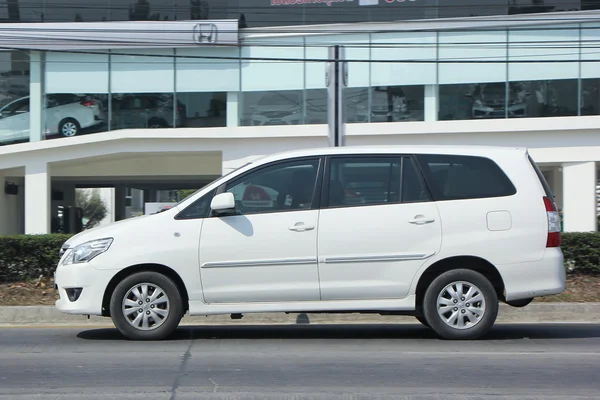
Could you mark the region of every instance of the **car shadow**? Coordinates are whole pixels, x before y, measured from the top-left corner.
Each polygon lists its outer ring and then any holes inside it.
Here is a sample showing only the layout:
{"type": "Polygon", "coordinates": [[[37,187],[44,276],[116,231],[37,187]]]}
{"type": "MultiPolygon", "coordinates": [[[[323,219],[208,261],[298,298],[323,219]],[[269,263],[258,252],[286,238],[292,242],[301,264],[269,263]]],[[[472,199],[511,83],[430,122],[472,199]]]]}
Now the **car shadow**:
{"type": "MultiPolygon", "coordinates": [[[[224,340],[231,339],[293,339],[297,340],[326,339],[340,340],[352,339],[440,340],[438,336],[430,329],[418,324],[330,324],[262,325],[213,325],[181,326],[166,340],[170,341],[214,339],[224,340]]],[[[496,324],[490,332],[478,341],[489,341],[531,339],[567,339],[600,338],[600,324],[564,323],[557,324],[547,323],[523,324],[496,324]]],[[[98,341],[114,340],[127,340],[114,328],[100,328],[82,331],[76,336],[81,339],[98,341]]]]}

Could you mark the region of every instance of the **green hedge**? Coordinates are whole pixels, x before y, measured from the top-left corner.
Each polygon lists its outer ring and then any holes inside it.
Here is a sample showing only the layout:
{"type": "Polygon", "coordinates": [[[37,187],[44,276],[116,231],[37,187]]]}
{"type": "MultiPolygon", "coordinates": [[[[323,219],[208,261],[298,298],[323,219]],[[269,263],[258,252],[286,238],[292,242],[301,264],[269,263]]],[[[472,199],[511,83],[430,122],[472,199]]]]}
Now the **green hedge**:
{"type": "MultiPolygon", "coordinates": [[[[58,255],[61,245],[72,235],[60,234],[53,234],[49,235],[25,235],[0,237],[0,282],[11,282],[25,280],[36,279],[41,276],[51,277],[58,261],[58,255]]],[[[600,274],[600,233],[562,233],[563,242],[562,249],[565,256],[565,265],[569,273],[600,274]]]]}
{"type": "Polygon", "coordinates": [[[59,258],[60,246],[72,235],[64,234],[50,234],[48,235],[29,235],[7,236],[0,237],[0,282],[10,282],[34,279],[41,277],[39,276],[51,277],[54,271],[59,258]]]}
{"type": "Polygon", "coordinates": [[[600,233],[562,233],[562,248],[565,259],[565,266],[569,272],[575,273],[594,274],[600,274],[600,233]]]}

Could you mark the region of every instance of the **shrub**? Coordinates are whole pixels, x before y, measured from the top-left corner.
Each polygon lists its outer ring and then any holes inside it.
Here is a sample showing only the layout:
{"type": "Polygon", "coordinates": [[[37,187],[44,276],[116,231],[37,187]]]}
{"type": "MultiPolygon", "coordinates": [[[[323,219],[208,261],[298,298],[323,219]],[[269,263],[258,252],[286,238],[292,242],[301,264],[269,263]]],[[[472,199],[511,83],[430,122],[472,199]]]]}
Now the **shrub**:
{"type": "Polygon", "coordinates": [[[21,235],[0,237],[0,282],[10,282],[36,279],[42,276],[47,277],[51,277],[59,260],[59,253],[61,245],[72,235],[64,234],[50,234],[46,235],[21,235]]]}
{"type": "MultiPolygon", "coordinates": [[[[66,234],[50,234],[48,235],[34,235],[0,236],[0,282],[10,282],[36,279],[40,277],[51,277],[59,260],[59,252],[61,245],[72,235],[66,234]]],[[[562,248],[565,258],[565,265],[569,273],[588,274],[600,274],[600,233],[562,233],[562,248]]]]}
{"type": "Polygon", "coordinates": [[[565,259],[565,265],[568,271],[572,273],[600,274],[600,233],[570,233],[562,233],[562,248],[565,259]]]}

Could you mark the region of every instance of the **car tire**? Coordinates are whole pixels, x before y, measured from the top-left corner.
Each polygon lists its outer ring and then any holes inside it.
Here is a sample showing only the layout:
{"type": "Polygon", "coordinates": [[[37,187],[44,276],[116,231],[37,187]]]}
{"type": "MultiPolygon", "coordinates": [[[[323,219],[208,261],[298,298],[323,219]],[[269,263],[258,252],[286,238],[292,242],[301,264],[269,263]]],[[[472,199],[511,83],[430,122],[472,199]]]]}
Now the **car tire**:
{"type": "Polygon", "coordinates": [[[183,316],[183,301],[177,285],[168,277],[160,273],[147,271],[133,274],[120,281],[111,295],[110,308],[111,317],[117,329],[127,338],[133,340],[164,340],[174,332],[183,316]]]}
{"type": "Polygon", "coordinates": [[[498,296],[493,286],[486,277],[475,271],[467,269],[457,269],[443,273],[433,280],[426,291],[423,300],[423,309],[425,319],[438,336],[444,339],[457,340],[468,340],[477,339],[485,335],[494,324],[498,313],[498,296]]]}
{"type": "Polygon", "coordinates": [[[430,326],[429,324],[422,315],[415,315],[415,318],[423,325],[428,328],[430,328],[430,326]]]}
{"type": "Polygon", "coordinates": [[[72,118],[65,118],[59,123],[58,130],[59,134],[65,137],[72,137],[77,135],[81,132],[81,127],[78,121],[72,118]]]}

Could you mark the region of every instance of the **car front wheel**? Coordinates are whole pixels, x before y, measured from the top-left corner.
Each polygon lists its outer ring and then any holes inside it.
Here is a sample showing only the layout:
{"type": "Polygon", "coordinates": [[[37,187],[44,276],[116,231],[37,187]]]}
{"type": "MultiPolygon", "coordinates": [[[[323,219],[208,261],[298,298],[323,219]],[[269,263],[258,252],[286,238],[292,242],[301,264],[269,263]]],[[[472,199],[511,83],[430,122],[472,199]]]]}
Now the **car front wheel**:
{"type": "Polygon", "coordinates": [[[475,271],[467,269],[458,269],[445,272],[434,279],[427,289],[423,299],[423,305],[424,317],[434,331],[441,337],[445,339],[476,339],[481,337],[489,331],[495,322],[498,311],[498,298],[494,287],[486,277],[475,271]]]}
{"type": "Polygon", "coordinates": [[[183,308],[182,299],[177,285],[167,276],[154,272],[140,272],[127,277],[117,285],[111,297],[110,308],[112,320],[119,331],[128,339],[139,340],[162,340],[171,335],[177,327],[183,315],[183,308]]]}
{"type": "Polygon", "coordinates": [[[66,118],[60,122],[58,129],[60,134],[65,137],[71,137],[75,136],[79,134],[81,129],[80,125],[78,121],[72,118],[66,118]]]}

